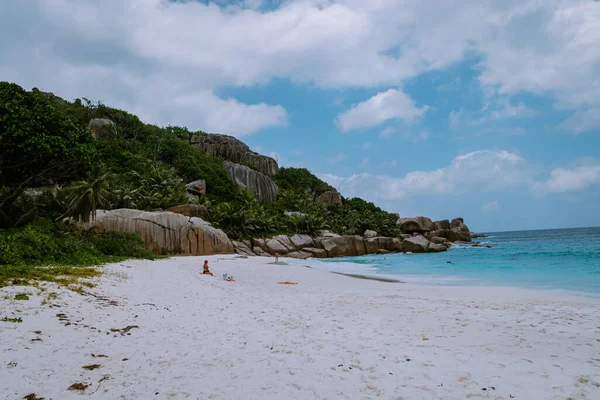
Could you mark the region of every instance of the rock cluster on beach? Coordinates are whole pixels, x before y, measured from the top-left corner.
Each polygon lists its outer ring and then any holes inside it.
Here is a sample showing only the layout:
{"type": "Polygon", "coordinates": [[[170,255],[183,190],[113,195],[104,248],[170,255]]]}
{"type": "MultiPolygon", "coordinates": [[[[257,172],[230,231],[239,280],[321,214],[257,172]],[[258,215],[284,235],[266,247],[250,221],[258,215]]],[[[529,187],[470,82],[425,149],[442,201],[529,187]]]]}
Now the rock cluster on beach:
{"type": "Polygon", "coordinates": [[[92,228],[109,231],[132,232],[138,234],[145,243],[147,248],[156,254],[163,255],[169,254],[186,255],[196,255],[229,254],[235,251],[232,243],[224,232],[211,226],[211,224],[198,217],[192,217],[177,213],[167,211],[159,212],[147,212],[131,209],[118,209],[109,211],[97,210],[96,219],[88,224],[87,229],[92,228]]]}
{"type": "Polygon", "coordinates": [[[282,256],[300,259],[358,256],[370,254],[384,254],[401,252],[428,253],[446,251],[455,241],[470,242],[472,234],[461,218],[433,222],[426,217],[406,218],[399,219],[398,223],[405,233],[398,237],[388,237],[380,236],[374,231],[368,230],[362,235],[340,235],[327,231],[321,231],[314,237],[302,233],[290,236],[278,235],[271,238],[256,238],[240,241],[230,240],[222,230],[213,227],[200,217],[207,215],[204,206],[196,205],[185,205],[172,208],[168,211],[151,212],[129,209],[121,209],[109,211],[98,210],[96,220],[88,224],[87,228],[125,232],[133,232],[139,235],[145,243],[147,248],[156,254],[203,255],[236,253],[247,256],[282,256]]]}

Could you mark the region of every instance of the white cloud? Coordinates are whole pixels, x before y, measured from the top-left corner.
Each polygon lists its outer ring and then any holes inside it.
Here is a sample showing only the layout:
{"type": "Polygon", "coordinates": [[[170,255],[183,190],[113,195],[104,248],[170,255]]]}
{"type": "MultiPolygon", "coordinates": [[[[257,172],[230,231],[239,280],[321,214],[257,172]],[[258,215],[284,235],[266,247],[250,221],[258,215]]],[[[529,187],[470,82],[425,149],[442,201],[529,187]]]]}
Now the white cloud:
{"type": "Polygon", "coordinates": [[[594,108],[588,110],[575,112],[573,115],[563,122],[560,126],[561,129],[575,135],[585,132],[594,131],[600,132],[600,107],[594,108]]]}
{"type": "Polygon", "coordinates": [[[186,119],[186,115],[193,115],[202,122],[203,130],[210,132],[217,132],[241,136],[253,133],[263,128],[287,125],[287,114],[284,108],[280,106],[270,106],[263,103],[250,105],[239,102],[234,99],[220,99],[211,92],[200,92],[194,94],[175,97],[172,101],[173,105],[177,106],[177,118],[168,118],[170,123],[175,124],[186,119]]]}
{"type": "Polygon", "coordinates": [[[509,103],[505,103],[500,109],[495,110],[490,113],[490,118],[493,120],[522,117],[534,115],[534,112],[522,103],[515,105],[509,103]]]}
{"type": "Polygon", "coordinates": [[[342,162],[346,157],[344,154],[340,153],[337,154],[327,159],[327,162],[330,164],[334,164],[342,162]]]}
{"type": "Polygon", "coordinates": [[[449,116],[448,117],[448,122],[450,129],[454,130],[457,129],[463,118],[464,112],[463,108],[459,110],[450,112],[449,116]]]}
{"type": "Polygon", "coordinates": [[[413,100],[400,89],[391,89],[379,93],[365,101],[355,105],[349,110],[339,115],[338,120],[339,127],[343,131],[374,127],[379,125],[388,120],[401,120],[409,123],[423,116],[429,106],[424,106],[420,108],[416,107],[413,100]]]}
{"type": "Polygon", "coordinates": [[[532,177],[524,159],[517,155],[506,151],[498,151],[484,150],[469,153],[457,157],[446,167],[431,171],[419,171],[411,172],[400,178],[367,174],[357,174],[347,177],[342,177],[331,174],[323,174],[318,176],[330,184],[340,189],[344,196],[351,197],[361,197],[374,201],[398,200],[410,196],[422,194],[462,194],[474,191],[492,191],[521,186],[532,183],[532,177]]]}
{"type": "MultiPolygon", "coordinates": [[[[69,98],[84,96],[131,110],[141,110],[156,123],[167,123],[169,116],[183,118],[171,99],[181,97],[204,97],[211,100],[212,110],[244,108],[216,95],[222,87],[249,87],[266,83],[275,78],[288,78],[295,82],[315,84],[318,88],[383,88],[400,87],[409,79],[431,70],[442,70],[473,55],[481,58],[478,69],[485,92],[511,95],[524,91],[556,96],[557,107],[578,111],[600,108],[600,2],[588,0],[466,0],[461,2],[392,0],[289,0],[283,1],[243,0],[241,6],[222,7],[197,1],[169,2],[162,0],[22,0],[3,3],[0,24],[9,35],[0,35],[0,76],[29,88],[36,86],[69,98]]],[[[410,107],[412,100],[404,98],[404,111],[390,110],[365,115],[352,108],[341,126],[347,129],[364,126],[376,126],[382,121],[393,118],[409,120],[417,118],[421,109],[410,107]]],[[[265,111],[259,107],[266,125],[256,119],[248,132],[283,123],[280,109],[265,111]]],[[[194,129],[203,129],[205,124],[215,124],[202,110],[187,111],[183,121],[194,129]]],[[[587,122],[574,128],[575,132],[589,131],[587,122]]],[[[229,123],[228,129],[243,129],[243,123],[229,123]]]]}
{"type": "Polygon", "coordinates": [[[360,149],[364,150],[368,150],[371,146],[370,142],[367,142],[363,143],[360,147],[360,149]]]}
{"type": "Polygon", "coordinates": [[[484,213],[492,213],[497,211],[500,209],[500,205],[498,202],[494,201],[482,205],[481,210],[484,213]]]}
{"type": "Polygon", "coordinates": [[[384,138],[388,138],[392,136],[395,132],[395,129],[391,127],[386,127],[380,132],[379,137],[384,138]]]}
{"type": "Polygon", "coordinates": [[[361,162],[359,165],[359,168],[363,168],[367,166],[369,162],[369,158],[367,157],[365,157],[361,162]]]}
{"type": "Polygon", "coordinates": [[[561,193],[584,190],[594,185],[600,185],[600,160],[591,158],[582,160],[577,165],[572,168],[558,168],[551,171],[550,176],[545,182],[537,183],[534,187],[535,194],[561,193]]]}

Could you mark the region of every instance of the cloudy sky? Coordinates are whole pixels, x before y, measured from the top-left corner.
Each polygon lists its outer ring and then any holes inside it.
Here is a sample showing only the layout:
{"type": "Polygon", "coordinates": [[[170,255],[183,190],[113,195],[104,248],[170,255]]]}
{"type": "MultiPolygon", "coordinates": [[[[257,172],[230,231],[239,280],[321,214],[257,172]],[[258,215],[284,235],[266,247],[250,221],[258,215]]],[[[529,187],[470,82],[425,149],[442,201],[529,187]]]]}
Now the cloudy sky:
{"type": "Polygon", "coordinates": [[[37,87],[69,99],[85,97],[133,112],[149,123],[183,125],[189,128],[230,134],[241,138],[257,151],[277,157],[282,165],[306,167],[338,188],[346,196],[361,196],[403,216],[426,215],[436,219],[463,216],[473,230],[487,231],[600,225],[600,2],[589,0],[244,0],[229,1],[163,0],[4,0],[0,17],[0,79],[15,82],[28,89],[37,87]]]}

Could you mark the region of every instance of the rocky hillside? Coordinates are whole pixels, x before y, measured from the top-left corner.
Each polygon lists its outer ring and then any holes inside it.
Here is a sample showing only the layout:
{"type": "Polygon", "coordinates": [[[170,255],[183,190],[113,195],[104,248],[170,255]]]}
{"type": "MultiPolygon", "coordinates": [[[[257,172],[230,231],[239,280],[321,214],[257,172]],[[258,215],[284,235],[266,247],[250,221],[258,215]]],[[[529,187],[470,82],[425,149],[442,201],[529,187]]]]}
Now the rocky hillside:
{"type": "Polygon", "coordinates": [[[443,252],[455,241],[470,242],[472,234],[461,218],[434,222],[425,217],[401,218],[359,198],[348,199],[304,168],[279,168],[276,160],[252,151],[242,141],[227,135],[196,132],[177,126],[161,127],[145,124],[134,115],[86,100],[67,101],[51,94],[38,91],[27,92],[14,84],[0,82],[0,228],[20,228],[41,218],[53,221],[77,221],[78,225],[102,231],[135,232],[155,254],[189,254],[198,255],[234,252],[246,255],[285,255],[296,258],[349,256],[393,252],[443,252]]]}

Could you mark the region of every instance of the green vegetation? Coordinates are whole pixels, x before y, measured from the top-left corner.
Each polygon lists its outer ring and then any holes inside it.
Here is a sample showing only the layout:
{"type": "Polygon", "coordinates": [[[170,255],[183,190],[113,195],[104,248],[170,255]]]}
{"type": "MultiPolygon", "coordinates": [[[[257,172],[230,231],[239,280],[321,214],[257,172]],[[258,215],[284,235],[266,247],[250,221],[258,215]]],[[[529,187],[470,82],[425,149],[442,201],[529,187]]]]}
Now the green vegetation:
{"type": "Polygon", "coordinates": [[[5,322],[18,323],[22,323],[23,321],[21,317],[15,318],[3,317],[0,321],[5,322]]]}
{"type": "Polygon", "coordinates": [[[14,299],[17,300],[24,301],[29,300],[29,298],[28,294],[24,293],[19,293],[15,295],[14,299]]]}
{"type": "Polygon", "coordinates": [[[93,221],[97,209],[134,208],[144,210],[163,209],[192,202],[201,202],[208,207],[211,222],[234,239],[296,233],[314,234],[320,229],[328,229],[341,234],[361,234],[368,228],[390,237],[399,233],[392,215],[361,199],[343,199],[342,205],[328,207],[314,200],[321,194],[334,189],[304,168],[281,168],[273,178],[279,188],[278,200],[272,204],[259,203],[247,190],[240,191],[225,169],[221,159],[209,156],[199,147],[190,145],[194,137],[206,133],[176,126],[161,127],[145,124],[135,115],[84,99],[70,102],[36,89],[28,92],[15,84],[0,81],[0,285],[34,279],[69,283],[81,277],[92,277],[100,272],[92,266],[132,257],[152,258],[137,235],[112,232],[99,233],[78,231],[77,224],[67,224],[67,220],[85,222],[93,221]],[[199,179],[206,180],[207,194],[200,199],[188,196],[184,184],[199,179]],[[115,123],[102,126],[94,138],[88,126],[91,119],[107,119],[115,123]],[[296,212],[290,216],[284,216],[285,211],[296,212]]]}
{"type": "Polygon", "coordinates": [[[44,219],[40,219],[22,228],[13,229],[0,233],[0,285],[24,283],[28,280],[34,279],[69,284],[79,278],[86,278],[95,276],[99,274],[98,269],[92,267],[103,263],[120,261],[129,258],[153,258],[153,254],[146,250],[143,242],[137,235],[128,233],[106,232],[97,235],[92,232],[76,232],[61,229],[59,225],[44,219]]]}
{"type": "Polygon", "coordinates": [[[304,168],[280,168],[274,179],[280,190],[309,190],[314,196],[318,196],[327,191],[334,191],[335,189],[326,183],[324,182],[304,168]]]}

